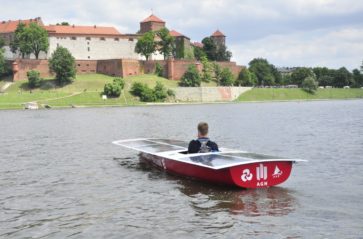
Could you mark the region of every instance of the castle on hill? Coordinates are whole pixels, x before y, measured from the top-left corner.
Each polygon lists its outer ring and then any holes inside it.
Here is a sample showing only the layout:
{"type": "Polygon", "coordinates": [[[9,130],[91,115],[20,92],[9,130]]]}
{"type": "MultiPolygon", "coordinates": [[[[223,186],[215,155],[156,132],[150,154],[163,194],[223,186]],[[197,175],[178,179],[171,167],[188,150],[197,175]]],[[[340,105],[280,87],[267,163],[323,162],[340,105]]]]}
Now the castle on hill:
{"type": "MultiPolygon", "coordinates": [[[[120,33],[115,27],[109,26],[99,26],[55,25],[45,25],[40,17],[34,19],[22,20],[10,20],[0,22],[0,37],[4,38],[5,42],[5,58],[12,61],[21,57],[19,53],[13,53],[10,48],[10,43],[14,38],[15,31],[19,23],[23,23],[27,25],[33,22],[44,28],[48,32],[49,48],[48,52],[41,52],[38,59],[48,59],[58,46],[66,47],[77,60],[96,60],[119,59],[125,59],[142,60],[145,58],[135,52],[135,48],[138,38],[143,34],[149,31],[156,31],[166,27],[166,22],[152,14],[148,17],[140,22],[140,28],[137,33],[127,34],[120,33]]],[[[184,34],[180,33],[175,30],[170,30],[170,34],[175,38],[175,51],[173,55],[174,59],[189,59],[193,57],[193,47],[203,47],[203,44],[198,42],[192,43],[189,37],[184,34]]],[[[226,36],[218,30],[210,36],[218,47],[223,45],[224,47],[226,36]]],[[[151,59],[156,60],[163,60],[163,55],[156,53],[152,55],[151,59]]],[[[32,60],[36,57],[32,54],[25,57],[32,60]]]]}

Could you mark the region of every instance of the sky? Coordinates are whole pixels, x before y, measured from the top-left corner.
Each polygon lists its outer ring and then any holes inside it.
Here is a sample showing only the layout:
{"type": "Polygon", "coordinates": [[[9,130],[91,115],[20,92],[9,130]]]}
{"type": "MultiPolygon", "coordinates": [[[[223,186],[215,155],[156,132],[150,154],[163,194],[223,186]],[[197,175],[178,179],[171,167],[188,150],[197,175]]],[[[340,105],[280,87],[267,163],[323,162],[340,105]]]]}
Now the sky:
{"type": "Polygon", "coordinates": [[[345,67],[349,69],[359,68],[363,60],[363,0],[230,0],[189,0],[181,1],[159,0],[148,1],[144,0],[53,0],[0,0],[0,20],[11,20],[41,17],[45,24],[53,24],[64,21],[77,25],[95,25],[114,26],[122,33],[136,33],[139,28],[139,22],[153,13],[165,21],[169,30],[174,29],[189,37],[194,41],[200,41],[205,37],[210,35],[217,29],[221,30],[227,37],[227,46],[233,55],[232,60],[245,66],[254,58],[260,57],[265,58],[271,63],[279,67],[308,66],[306,67],[323,66],[334,68],[345,67]]]}

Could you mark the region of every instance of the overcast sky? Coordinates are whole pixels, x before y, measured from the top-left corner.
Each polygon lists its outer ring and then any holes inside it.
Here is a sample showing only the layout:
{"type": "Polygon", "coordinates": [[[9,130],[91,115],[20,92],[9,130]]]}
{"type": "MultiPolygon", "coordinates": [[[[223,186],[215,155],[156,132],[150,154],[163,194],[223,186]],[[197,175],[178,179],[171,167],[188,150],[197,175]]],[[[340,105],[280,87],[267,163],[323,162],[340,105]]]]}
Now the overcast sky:
{"type": "Polygon", "coordinates": [[[200,41],[204,37],[213,33],[216,29],[220,29],[227,37],[227,44],[233,55],[233,60],[241,64],[247,65],[250,60],[256,57],[266,58],[276,66],[325,66],[335,68],[346,66],[349,70],[360,67],[363,59],[363,0],[357,0],[233,0],[191,0],[181,1],[159,0],[148,1],[136,0],[73,0],[0,0],[0,20],[35,18],[41,16],[45,24],[54,24],[58,22],[65,21],[78,25],[106,25],[114,26],[123,33],[136,33],[139,28],[139,22],[151,14],[151,8],[155,15],[166,21],[168,29],[174,29],[188,36],[194,41],[200,41]]]}

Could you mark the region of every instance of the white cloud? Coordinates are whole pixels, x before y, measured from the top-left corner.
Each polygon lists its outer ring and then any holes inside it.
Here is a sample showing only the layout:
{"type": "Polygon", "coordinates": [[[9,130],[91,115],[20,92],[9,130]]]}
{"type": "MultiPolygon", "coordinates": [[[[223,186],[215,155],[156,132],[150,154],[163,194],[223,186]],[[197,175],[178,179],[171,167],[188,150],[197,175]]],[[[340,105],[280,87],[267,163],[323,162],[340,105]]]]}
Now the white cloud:
{"type": "Polygon", "coordinates": [[[232,45],[231,48],[234,54],[234,60],[247,65],[250,60],[257,57],[267,58],[273,64],[279,66],[325,66],[335,68],[345,66],[351,69],[358,68],[363,58],[363,28],[350,28],[327,31],[323,30],[306,32],[300,32],[289,34],[269,36],[256,41],[251,41],[244,44],[240,44],[232,45]]]}

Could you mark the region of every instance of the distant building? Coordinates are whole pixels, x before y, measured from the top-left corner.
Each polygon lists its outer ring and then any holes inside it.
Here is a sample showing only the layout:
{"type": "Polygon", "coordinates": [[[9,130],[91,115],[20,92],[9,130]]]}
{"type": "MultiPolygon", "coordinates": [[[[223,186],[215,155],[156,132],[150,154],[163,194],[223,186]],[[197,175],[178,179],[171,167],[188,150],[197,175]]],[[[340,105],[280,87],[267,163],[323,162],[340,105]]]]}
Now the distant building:
{"type": "Polygon", "coordinates": [[[221,47],[222,46],[226,46],[226,36],[220,31],[218,30],[216,31],[210,36],[211,38],[215,43],[217,47],[217,49],[221,47]]]}
{"type": "Polygon", "coordinates": [[[77,60],[86,60],[119,59],[123,58],[126,59],[138,59],[139,55],[134,51],[137,40],[137,35],[123,35],[118,30],[113,27],[95,26],[77,26],[73,25],[69,26],[55,25],[49,25],[44,28],[48,31],[49,39],[49,48],[47,57],[48,59],[58,46],[61,46],[67,48],[77,60]]]}
{"type": "Polygon", "coordinates": [[[169,34],[175,38],[175,47],[174,51],[173,56],[178,59],[193,58],[194,55],[192,46],[190,40],[190,38],[174,30],[171,30],[169,34]]]}
{"type": "Polygon", "coordinates": [[[143,34],[150,31],[156,31],[161,29],[165,27],[166,22],[162,20],[156,16],[152,14],[141,22],[140,23],[140,29],[138,33],[143,34]]]}

